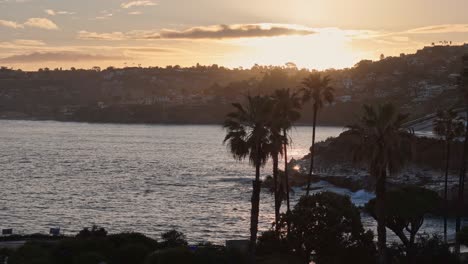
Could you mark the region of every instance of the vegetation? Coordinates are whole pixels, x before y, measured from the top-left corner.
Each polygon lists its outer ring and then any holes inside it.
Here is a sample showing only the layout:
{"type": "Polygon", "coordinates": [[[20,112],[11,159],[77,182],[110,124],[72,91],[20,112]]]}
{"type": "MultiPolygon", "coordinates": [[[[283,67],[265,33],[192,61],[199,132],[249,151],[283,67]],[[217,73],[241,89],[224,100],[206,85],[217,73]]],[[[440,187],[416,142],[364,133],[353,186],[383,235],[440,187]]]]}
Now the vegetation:
{"type": "Polygon", "coordinates": [[[437,113],[436,119],[434,119],[433,129],[436,135],[442,137],[445,142],[445,171],[444,194],[444,241],[447,241],[447,229],[448,207],[448,177],[450,166],[450,157],[452,141],[460,137],[464,134],[464,122],[462,118],[458,116],[456,112],[454,112],[452,108],[446,111],[440,110],[437,113]]]}
{"type": "Polygon", "coordinates": [[[328,76],[324,77],[317,73],[318,74],[312,74],[303,80],[302,85],[305,87],[303,88],[304,94],[303,101],[306,102],[310,100],[312,101],[313,109],[313,119],[312,124],[313,128],[312,135],[312,144],[310,150],[310,159],[309,176],[307,186],[307,195],[309,195],[310,189],[311,180],[314,167],[315,143],[316,132],[317,120],[318,111],[323,107],[326,102],[331,103],[334,99],[334,89],[330,85],[331,80],[328,76]]]}
{"type": "Polygon", "coordinates": [[[386,198],[386,184],[387,172],[394,173],[400,169],[408,158],[411,152],[409,140],[411,137],[403,128],[403,124],[407,118],[407,115],[398,113],[395,107],[389,103],[375,107],[364,105],[364,113],[359,123],[354,125],[349,126],[352,134],[359,136],[361,139],[360,145],[356,146],[356,158],[368,162],[370,175],[376,179],[376,214],[378,239],[379,259],[379,263],[386,263],[386,230],[385,226],[386,218],[385,204],[386,198]]]}
{"type": "MultiPolygon", "coordinates": [[[[285,192],[286,196],[286,200],[287,212],[290,212],[290,189],[289,182],[288,159],[288,146],[291,142],[288,133],[293,126],[295,122],[299,120],[300,116],[299,110],[300,110],[302,106],[300,100],[299,94],[288,89],[277,89],[272,96],[275,103],[274,108],[274,125],[278,127],[279,133],[282,133],[282,145],[278,146],[282,151],[284,158],[284,177],[280,182],[278,187],[275,180],[275,194],[279,195],[285,192]]],[[[279,216],[282,199],[278,197],[275,201],[275,225],[279,227],[279,216]]]]}
{"type": "MultiPolygon", "coordinates": [[[[459,185],[458,196],[458,201],[456,223],[456,232],[458,233],[461,228],[461,217],[463,212],[464,202],[464,188],[467,168],[468,148],[468,122],[464,122],[466,123],[465,131],[463,152],[462,152],[460,169],[459,180],[458,187],[459,185]]],[[[463,68],[461,74],[460,80],[459,87],[460,94],[463,99],[466,113],[466,117],[468,118],[468,54],[462,57],[463,64],[463,68]]],[[[456,243],[456,252],[459,253],[460,251],[460,247],[459,243],[456,243]]]]}
{"type": "MultiPolygon", "coordinates": [[[[385,223],[386,227],[393,231],[400,239],[404,245],[406,254],[410,260],[414,257],[414,249],[416,236],[424,221],[424,217],[438,206],[439,202],[439,197],[437,193],[420,187],[406,187],[401,189],[391,191],[386,194],[385,209],[385,223]],[[405,232],[410,233],[408,238],[405,232]]],[[[377,218],[376,214],[378,210],[377,206],[376,199],[372,199],[366,206],[367,211],[376,219],[377,218]]]]}
{"type": "Polygon", "coordinates": [[[373,263],[375,249],[373,241],[373,234],[370,232],[365,232],[362,225],[359,210],[353,205],[348,197],[329,192],[323,192],[321,193],[302,197],[290,214],[285,216],[284,222],[289,221],[291,225],[289,234],[284,235],[288,245],[303,261],[302,263],[310,263],[312,260],[317,263],[343,263],[352,258],[356,263],[373,263]]]}
{"type": "Polygon", "coordinates": [[[265,165],[268,159],[268,150],[270,142],[270,131],[269,127],[270,123],[273,106],[271,99],[267,97],[259,96],[252,97],[248,95],[246,106],[235,103],[233,105],[236,110],[228,115],[224,124],[227,134],[224,140],[228,147],[234,158],[241,160],[247,157],[250,162],[255,168],[255,178],[253,182],[251,217],[250,238],[251,245],[250,248],[251,258],[254,259],[255,253],[255,245],[257,240],[258,224],[259,209],[261,185],[260,174],[260,168],[265,165]]]}

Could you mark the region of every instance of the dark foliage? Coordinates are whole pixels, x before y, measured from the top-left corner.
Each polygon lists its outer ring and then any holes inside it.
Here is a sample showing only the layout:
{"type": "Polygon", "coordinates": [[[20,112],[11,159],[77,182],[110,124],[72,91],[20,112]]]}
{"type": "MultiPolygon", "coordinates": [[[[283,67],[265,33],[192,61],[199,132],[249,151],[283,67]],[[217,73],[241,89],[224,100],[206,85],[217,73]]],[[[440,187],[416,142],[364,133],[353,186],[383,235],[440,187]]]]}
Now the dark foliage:
{"type": "Polygon", "coordinates": [[[165,248],[170,248],[183,247],[188,245],[188,243],[184,234],[175,230],[171,230],[161,235],[162,241],[161,246],[165,248]]]}
{"type": "Polygon", "coordinates": [[[348,197],[329,192],[324,192],[315,195],[302,197],[289,216],[283,216],[284,223],[287,217],[291,225],[290,233],[286,236],[287,242],[292,251],[303,259],[303,263],[309,263],[311,254],[313,253],[312,260],[319,264],[334,263],[344,263],[351,258],[358,263],[374,263],[376,250],[373,241],[373,236],[372,232],[364,230],[361,222],[359,210],[353,205],[348,197]]]}
{"type": "Polygon", "coordinates": [[[81,238],[98,237],[105,237],[107,234],[107,230],[106,232],[105,228],[97,226],[98,225],[93,225],[91,229],[90,229],[86,227],[77,234],[77,237],[81,238]]]}

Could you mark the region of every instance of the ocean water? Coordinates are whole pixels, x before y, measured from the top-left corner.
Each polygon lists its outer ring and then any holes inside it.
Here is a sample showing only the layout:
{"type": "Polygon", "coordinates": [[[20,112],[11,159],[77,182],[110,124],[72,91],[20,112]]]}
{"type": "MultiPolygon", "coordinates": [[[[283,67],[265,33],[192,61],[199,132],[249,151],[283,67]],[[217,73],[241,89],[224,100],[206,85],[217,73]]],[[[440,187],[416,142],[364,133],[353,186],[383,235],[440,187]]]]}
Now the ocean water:
{"type": "MultiPolygon", "coordinates": [[[[187,234],[189,241],[194,242],[208,241],[221,244],[227,239],[243,239],[249,236],[251,181],[254,176],[254,169],[246,162],[235,161],[222,143],[224,132],[220,126],[174,125],[134,125],[67,123],[43,121],[13,121],[1,120],[0,125],[0,228],[12,228],[19,233],[47,233],[50,227],[60,227],[65,234],[74,234],[83,228],[96,224],[104,227],[110,232],[136,231],[157,238],[162,232],[175,228],[187,234]]],[[[292,131],[293,146],[290,151],[290,157],[299,158],[307,154],[311,139],[311,127],[298,127],[292,131]]],[[[272,195],[263,192],[261,198],[260,231],[269,229],[274,218],[272,195]]],[[[361,190],[355,193],[335,187],[325,182],[319,182],[315,186],[349,195],[357,205],[362,205],[374,195],[361,190]]],[[[318,127],[317,139],[322,140],[339,135],[344,129],[338,127],[318,127]]],[[[441,230],[439,220],[426,221],[427,230],[441,230]]],[[[375,222],[369,217],[364,215],[363,220],[367,228],[375,229],[375,222]]],[[[297,187],[291,198],[295,201],[305,192],[297,187]]],[[[267,165],[262,171],[263,176],[271,174],[271,166],[267,165]]]]}

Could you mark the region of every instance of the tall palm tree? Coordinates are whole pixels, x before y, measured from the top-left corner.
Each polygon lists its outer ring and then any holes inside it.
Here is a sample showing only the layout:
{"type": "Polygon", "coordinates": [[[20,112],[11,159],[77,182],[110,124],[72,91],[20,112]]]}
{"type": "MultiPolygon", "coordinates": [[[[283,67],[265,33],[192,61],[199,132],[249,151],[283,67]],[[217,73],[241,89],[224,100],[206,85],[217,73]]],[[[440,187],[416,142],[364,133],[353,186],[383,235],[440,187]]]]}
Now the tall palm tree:
{"type": "Polygon", "coordinates": [[[462,136],[464,131],[464,120],[460,117],[457,114],[453,109],[445,110],[438,110],[436,117],[433,122],[433,129],[434,133],[442,138],[445,142],[445,174],[444,197],[444,241],[447,242],[447,231],[448,197],[448,178],[450,159],[451,144],[454,139],[462,136]]]}
{"type": "Polygon", "coordinates": [[[334,89],[330,85],[331,79],[327,76],[321,77],[320,73],[314,73],[305,78],[302,82],[304,92],[303,101],[306,102],[311,100],[313,107],[313,126],[312,141],[312,145],[310,149],[310,165],[307,186],[307,190],[306,195],[309,195],[310,191],[310,187],[314,166],[315,146],[316,128],[318,111],[323,107],[326,102],[332,103],[334,99],[334,89]]]}
{"type": "MultiPolygon", "coordinates": [[[[273,98],[275,103],[273,120],[275,124],[279,129],[282,134],[282,151],[284,158],[284,178],[281,186],[285,189],[286,195],[287,212],[290,212],[290,205],[289,182],[287,148],[291,142],[288,133],[294,124],[300,117],[299,111],[302,107],[301,103],[301,99],[298,93],[294,92],[289,89],[279,89],[274,91],[273,98]]],[[[279,215],[281,204],[281,199],[278,199],[278,203],[275,203],[275,216],[279,215]]],[[[279,193],[283,191],[279,189],[276,189],[279,193]]],[[[277,218],[277,227],[279,223],[277,218]]]]}
{"type": "Polygon", "coordinates": [[[283,155],[283,150],[282,146],[285,139],[281,133],[281,129],[280,125],[279,120],[273,117],[269,125],[270,132],[269,135],[269,143],[266,147],[266,151],[268,152],[272,159],[273,171],[273,186],[272,190],[274,195],[275,221],[274,223],[276,233],[279,234],[279,229],[280,209],[282,201],[280,197],[280,188],[281,184],[279,184],[279,159],[280,155],[283,155]]]}
{"type": "Polygon", "coordinates": [[[260,175],[260,168],[265,165],[268,159],[268,155],[267,151],[270,138],[270,130],[269,128],[273,106],[271,99],[269,97],[255,96],[247,96],[247,102],[243,105],[236,103],[232,104],[236,110],[228,114],[223,126],[227,133],[225,137],[224,142],[235,159],[242,160],[248,158],[250,162],[255,168],[255,178],[253,181],[253,188],[251,202],[250,244],[251,263],[255,263],[255,247],[257,238],[259,213],[261,184],[260,175]]]}
{"type": "MultiPolygon", "coordinates": [[[[456,232],[459,232],[461,228],[461,217],[464,205],[464,187],[467,167],[468,147],[468,53],[462,57],[463,67],[460,80],[460,92],[464,100],[467,121],[465,131],[464,146],[462,154],[462,158],[461,162],[459,180],[458,203],[458,207],[456,219],[456,232]]],[[[456,253],[460,253],[460,245],[457,240],[455,248],[456,253]]]]}
{"type": "Polygon", "coordinates": [[[408,141],[412,137],[402,126],[408,115],[399,114],[393,104],[386,104],[375,107],[364,105],[364,113],[358,124],[348,126],[351,133],[361,137],[360,144],[356,146],[356,158],[366,161],[369,165],[369,174],[376,179],[376,204],[377,208],[376,213],[377,223],[379,258],[379,263],[386,263],[386,239],[385,216],[385,204],[386,182],[387,174],[397,172],[404,164],[412,150],[408,141]]]}

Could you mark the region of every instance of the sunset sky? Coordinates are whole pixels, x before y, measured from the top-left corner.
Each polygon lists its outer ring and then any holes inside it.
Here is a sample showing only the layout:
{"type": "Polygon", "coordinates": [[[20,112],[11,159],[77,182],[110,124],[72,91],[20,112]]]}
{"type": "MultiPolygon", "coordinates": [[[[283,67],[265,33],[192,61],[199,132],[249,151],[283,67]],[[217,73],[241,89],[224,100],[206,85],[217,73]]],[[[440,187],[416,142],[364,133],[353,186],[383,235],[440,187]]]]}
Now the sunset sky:
{"type": "Polygon", "coordinates": [[[350,67],[362,59],[377,59],[382,53],[388,56],[414,52],[418,49],[435,42],[446,40],[458,44],[468,42],[468,0],[462,0],[296,0],[281,1],[275,0],[78,0],[0,0],[0,65],[28,70],[33,70],[42,67],[78,67],[89,68],[93,66],[152,66],[208,64],[216,64],[232,67],[250,67],[256,63],[264,65],[283,65],[287,62],[294,62],[300,67],[321,69],[350,67]]]}

